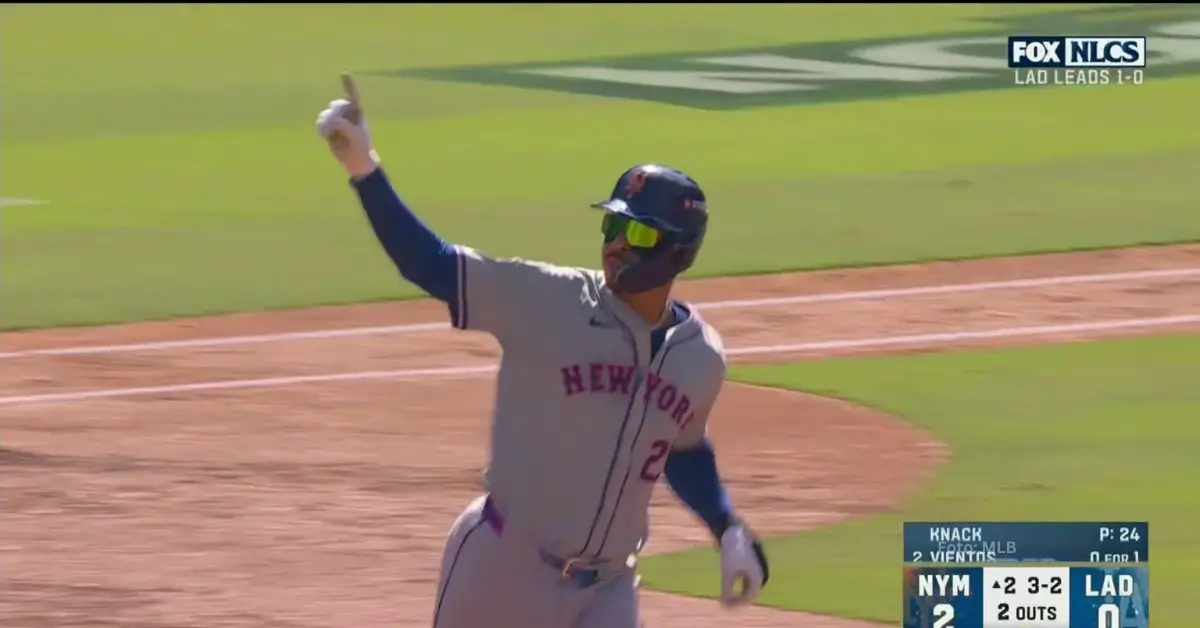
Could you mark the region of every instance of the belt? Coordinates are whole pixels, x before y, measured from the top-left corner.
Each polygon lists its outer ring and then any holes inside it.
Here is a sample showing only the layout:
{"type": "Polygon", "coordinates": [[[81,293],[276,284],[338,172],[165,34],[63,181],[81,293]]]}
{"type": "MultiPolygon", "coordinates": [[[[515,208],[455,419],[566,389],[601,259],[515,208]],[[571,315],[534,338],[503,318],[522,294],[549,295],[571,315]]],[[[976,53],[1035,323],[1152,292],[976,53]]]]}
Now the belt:
{"type": "MultiPolygon", "coordinates": [[[[562,579],[569,581],[580,588],[587,588],[600,581],[601,569],[593,567],[587,567],[588,559],[578,557],[562,558],[544,550],[539,550],[538,554],[541,561],[557,571],[562,579]]],[[[503,516],[498,510],[490,494],[485,500],[482,511],[482,516],[497,535],[502,534],[505,526],[505,520],[503,516]]]]}

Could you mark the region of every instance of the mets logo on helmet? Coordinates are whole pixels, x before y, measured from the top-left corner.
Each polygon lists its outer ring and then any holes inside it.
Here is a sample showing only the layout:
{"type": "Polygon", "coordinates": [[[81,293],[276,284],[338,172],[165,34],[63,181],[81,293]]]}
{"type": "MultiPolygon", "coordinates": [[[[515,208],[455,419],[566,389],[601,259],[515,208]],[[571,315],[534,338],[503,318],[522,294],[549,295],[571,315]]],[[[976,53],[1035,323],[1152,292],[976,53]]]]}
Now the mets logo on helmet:
{"type": "Polygon", "coordinates": [[[643,170],[637,170],[631,177],[627,183],[625,191],[627,197],[631,197],[640,193],[644,188],[646,180],[646,172],[643,170]]]}

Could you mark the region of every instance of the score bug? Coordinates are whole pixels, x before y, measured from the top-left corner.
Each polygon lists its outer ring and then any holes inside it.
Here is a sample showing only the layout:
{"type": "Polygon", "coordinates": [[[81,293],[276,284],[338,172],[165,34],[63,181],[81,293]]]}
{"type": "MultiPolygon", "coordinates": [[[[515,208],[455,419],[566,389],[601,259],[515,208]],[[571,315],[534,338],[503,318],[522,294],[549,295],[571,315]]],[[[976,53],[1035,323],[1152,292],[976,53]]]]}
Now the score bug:
{"type": "Polygon", "coordinates": [[[1121,615],[1118,605],[1106,603],[1100,605],[1097,609],[1097,628],[1122,628],[1121,615]]]}
{"type": "MultiPolygon", "coordinates": [[[[1108,545],[1131,545],[1137,547],[1144,547],[1142,531],[1139,527],[1127,525],[1108,525],[1098,528],[1098,542],[1108,545]]],[[[1104,551],[1094,550],[1089,552],[1089,561],[1097,563],[1140,563],[1144,558],[1140,550],[1134,549],[1122,551],[1122,548],[1118,547],[1111,551],[1104,551]]]]}
{"type": "Polygon", "coordinates": [[[1099,539],[1101,542],[1108,541],[1113,541],[1121,543],[1136,543],[1142,541],[1141,534],[1138,528],[1125,526],[1111,527],[1100,527],[1099,534],[1099,539]]]}
{"type": "Polygon", "coordinates": [[[1135,551],[1123,553],[1103,553],[1096,551],[1089,552],[1089,561],[1095,563],[1137,563],[1141,562],[1141,557],[1139,551],[1135,551]]]}

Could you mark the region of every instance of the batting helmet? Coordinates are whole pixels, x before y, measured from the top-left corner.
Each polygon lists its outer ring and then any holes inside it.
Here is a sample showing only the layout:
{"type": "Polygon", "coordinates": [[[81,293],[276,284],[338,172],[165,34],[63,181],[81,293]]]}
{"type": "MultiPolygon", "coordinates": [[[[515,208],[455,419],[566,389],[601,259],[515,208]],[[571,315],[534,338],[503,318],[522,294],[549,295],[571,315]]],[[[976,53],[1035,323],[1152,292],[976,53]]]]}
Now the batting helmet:
{"type": "Polygon", "coordinates": [[[613,226],[614,218],[626,224],[630,221],[648,227],[645,238],[628,238],[635,258],[621,268],[611,288],[620,292],[644,292],[667,283],[692,266],[705,236],[708,216],[705,195],[696,181],[680,170],[656,164],[642,164],[629,169],[620,176],[608,200],[591,205],[607,212],[604,230],[607,238],[615,237],[613,226]]]}

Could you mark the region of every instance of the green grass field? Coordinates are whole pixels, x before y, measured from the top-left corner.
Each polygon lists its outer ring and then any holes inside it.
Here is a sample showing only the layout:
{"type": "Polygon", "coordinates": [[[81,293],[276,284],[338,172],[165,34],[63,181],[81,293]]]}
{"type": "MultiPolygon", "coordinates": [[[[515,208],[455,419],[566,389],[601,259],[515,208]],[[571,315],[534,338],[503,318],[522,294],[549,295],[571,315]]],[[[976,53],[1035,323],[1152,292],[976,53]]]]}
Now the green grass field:
{"type": "MultiPolygon", "coordinates": [[[[86,324],[415,296],[379,251],[343,176],[312,128],[316,113],[339,94],[338,72],[357,73],[374,138],[402,195],[445,237],[493,252],[567,263],[592,263],[598,242],[597,215],[582,208],[607,194],[620,171],[637,162],[658,161],[688,169],[708,191],[714,221],[695,275],[719,275],[1200,239],[1194,179],[1200,156],[1192,109],[1200,96],[1200,10],[1194,5],[849,5],[560,6],[306,5],[0,6],[0,198],[44,201],[0,210],[0,329],[86,324]],[[1002,37],[1013,32],[1140,34],[1181,22],[1191,24],[1170,55],[1151,61],[1143,85],[1016,87],[995,41],[952,48],[978,65],[935,67],[891,56],[887,64],[860,56],[887,46],[1002,37]],[[778,64],[801,58],[840,64],[786,70],[729,65],[733,56],[778,64]],[[640,76],[633,83],[580,77],[598,66],[606,76],[640,76]]],[[[776,571],[765,604],[895,622],[900,522],[906,518],[1149,518],[1154,531],[1155,626],[1183,626],[1200,557],[1200,538],[1190,525],[1200,500],[1187,483],[1195,474],[1198,338],[1190,337],[737,370],[740,379],[843,396],[896,413],[942,437],[954,449],[954,461],[898,512],[770,542],[776,571]]],[[[644,572],[655,587],[711,595],[711,551],[649,559],[644,572]]]]}
{"type": "MultiPolygon", "coordinates": [[[[48,204],[5,209],[0,218],[1,328],[94,323],[200,313],[413,296],[377,249],[339,170],[313,131],[313,118],[328,100],[339,96],[338,71],[359,73],[376,140],[402,193],[447,237],[492,252],[590,264],[596,247],[596,215],[579,209],[608,192],[617,175],[630,164],[655,160],[684,167],[702,182],[713,200],[714,226],[696,274],[721,274],[1200,238],[1200,215],[1192,207],[1190,176],[1200,163],[1200,140],[1186,132],[1200,80],[1186,77],[1199,63],[1167,65],[1143,85],[1015,89],[1006,70],[984,75],[940,95],[884,98],[917,83],[830,79],[818,90],[784,92],[766,104],[725,94],[723,111],[671,105],[653,99],[584,96],[572,85],[537,90],[427,77],[431,69],[742,51],[823,41],[915,40],[964,35],[1003,35],[1032,18],[1078,31],[1179,22],[1198,15],[1193,6],[1063,14],[1064,6],[770,6],[639,7],[634,20],[623,6],[231,6],[183,5],[142,6],[0,6],[0,140],[4,197],[39,199],[48,204]],[[843,94],[844,103],[804,103],[808,93],[843,94]],[[928,238],[931,227],[957,237],[928,238]]],[[[713,92],[682,90],[700,103],[713,92]]],[[[516,76],[491,73],[492,84],[516,76]]]]}
{"type": "MultiPolygon", "coordinates": [[[[772,581],[760,599],[767,605],[890,622],[899,622],[898,588],[902,521],[956,520],[1147,520],[1151,522],[1153,620],[1156,627],[1191,626],[1192,576],[1200,567],[1200,533],[1192,523],[1200,511],[1200,494],[1193,489],[1200,465],[1195,453],[1200,442],[1200,390],[1194,384],[1200,337],[1195,335],[880,359],[845,359],[776,367],[739,367],[733,376],[739,380],[845,398],[893,413],[923,428],[951,447],[952,457],[932,481],[893,512],[793,536],[773,539],[766,545],[773,556],[772,581]]],[[[649,586],[690,594],[715,595],[715,553],[706,549],[644,560],[641,570],[649,586]]]]}

